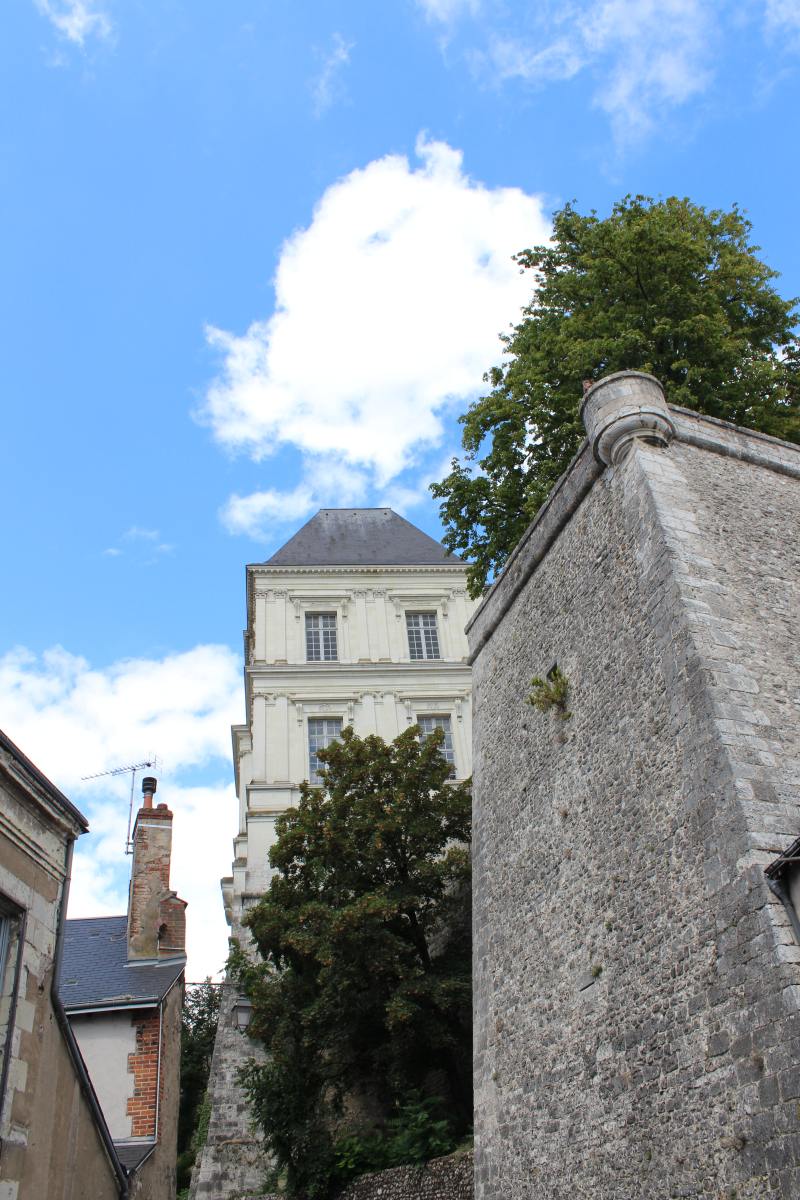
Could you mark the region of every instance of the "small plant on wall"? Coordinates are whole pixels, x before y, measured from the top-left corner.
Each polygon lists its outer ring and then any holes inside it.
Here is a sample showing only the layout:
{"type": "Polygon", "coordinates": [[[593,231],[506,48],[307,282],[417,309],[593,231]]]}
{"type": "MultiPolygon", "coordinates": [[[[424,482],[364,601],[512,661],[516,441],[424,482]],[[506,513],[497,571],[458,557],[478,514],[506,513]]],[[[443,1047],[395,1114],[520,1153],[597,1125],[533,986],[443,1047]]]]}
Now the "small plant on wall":
{"type": "Polygon", "coordinates": [[[547,672],[546,678],[534,677],[531,682],[531,692],[527,699],[528,703],[542,713],[546,713],[553,710],[561,720],[569,720],[572,714],[567,710],[567,697],[569,689],[569,681],[556,664],[547,672]]]}

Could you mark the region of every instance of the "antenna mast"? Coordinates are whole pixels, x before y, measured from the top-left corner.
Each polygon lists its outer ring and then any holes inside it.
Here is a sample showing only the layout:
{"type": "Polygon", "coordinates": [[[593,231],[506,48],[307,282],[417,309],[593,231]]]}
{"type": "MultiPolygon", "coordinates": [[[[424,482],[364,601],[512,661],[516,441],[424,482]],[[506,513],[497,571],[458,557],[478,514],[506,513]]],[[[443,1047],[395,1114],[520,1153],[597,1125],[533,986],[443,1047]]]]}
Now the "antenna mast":
{"type": "Polygon", "coordinates": [[[131,785],[127,831],[124,854],[129,855],[133,853],[133,844],[131,838],[132,815],[133,809],[136,773],[141,770],[148,769],[156,769],[158,765],[158,760],[155,754],[152,759],[111,769],[92,775],[80,777],[85,781],[111,776],[117,776],[131,773],[131,785]]]}

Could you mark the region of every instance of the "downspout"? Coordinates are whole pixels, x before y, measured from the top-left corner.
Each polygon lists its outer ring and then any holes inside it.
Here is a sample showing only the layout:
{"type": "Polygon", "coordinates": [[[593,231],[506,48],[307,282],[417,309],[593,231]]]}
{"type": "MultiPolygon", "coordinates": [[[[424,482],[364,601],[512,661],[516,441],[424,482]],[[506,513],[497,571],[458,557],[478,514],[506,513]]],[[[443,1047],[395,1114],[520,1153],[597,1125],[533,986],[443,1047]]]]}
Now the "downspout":
{"type": "Polygon", "coordinates": [[[159,1120],[160,1098],[161,1073],[162,1063],[162,1050],[163,1044],[162,1040],[164,999],[159,1005],[159,1031],[158,1054],[156,1092],[155,1123],[155,1141],[159,1142],[159,1120]]]}
{"type": "Polygon", "coordinates": [[[129,1187],[127,1174],[119,1159],[105,1119],[58,991],[58,985],[63,949],[64,928],[71,875],[74,839],[69,838],[65,858],[65,875],[59,912],[51,990],[51,997],[56,1019],[66,1043],[75,1068],[81,1090],[90,1109],[117,1181],[120,1200],[126,1200],[129,1195],[129,1187]]]}

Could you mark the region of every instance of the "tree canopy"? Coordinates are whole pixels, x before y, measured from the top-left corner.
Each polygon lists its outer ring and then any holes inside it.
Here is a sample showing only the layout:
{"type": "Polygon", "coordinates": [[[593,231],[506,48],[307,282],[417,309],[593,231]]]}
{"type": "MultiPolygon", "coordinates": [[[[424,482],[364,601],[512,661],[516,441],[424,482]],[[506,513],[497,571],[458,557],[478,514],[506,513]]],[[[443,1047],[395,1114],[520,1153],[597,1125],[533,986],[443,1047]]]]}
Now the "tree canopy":
{"type": "Polygon", "coordinates": [[[322,1198],[356,1172],[447,1152],[471,1125],[471,975],[469,921],[469,872],[470,792],[467,784],[448,781],[450,766],[440,752],[441,730],[422,741],[415,725],[388,744],[376,735],[361,739],[349,728],[321,754],[323,788],[302,785],[299,806],[279,818],[270,860],[276,871],[267,894],[246,918],[262,959],[259,963],[240,951],[233,964],[254,1004],[250,1032],[268,1048],[268,1062],[250,1067],[246,1080],[255,1112],[292,1197],[322,1198]]]}
{"type": "Polygon", "coordinates": [[[648,370],[664,385],[669,402],[793,441],[800,441],[800,354],[797,348],[795,300],[783,300],[771,284],[778,274],[764,264],[750,241],[751,225],[738,208],[708,211],[686,199],[629,196],[616,204],[608,218],[580,214],[570,203],[554,215],[552,243],[521,251],[515,258],[522,269],[534,272],[535,291],[520,323],[503,339],[508,359],[485,376],[492,389],[462,415],[464,460],[453,459],[450,475],[432,487],[446,530],[444,544],[472,559],[470,590],[476,596],[500,568],[581,444],[584,432],[579,413],[583,382],[623,369],[648,370]]]}

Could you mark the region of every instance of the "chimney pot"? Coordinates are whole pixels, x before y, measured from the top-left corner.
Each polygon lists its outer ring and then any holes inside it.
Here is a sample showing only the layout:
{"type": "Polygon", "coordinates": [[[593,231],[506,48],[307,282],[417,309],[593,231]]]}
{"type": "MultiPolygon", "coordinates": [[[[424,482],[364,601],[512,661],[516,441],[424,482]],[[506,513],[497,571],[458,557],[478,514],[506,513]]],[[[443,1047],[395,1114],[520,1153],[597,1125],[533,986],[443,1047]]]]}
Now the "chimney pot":
{"type": "Polygon", "coordinates": [[[153,796],[157,789],[157,778],[149,776],[142,779],[143,805],[144,808],[152,808],[152,802],[153,796]]]}

